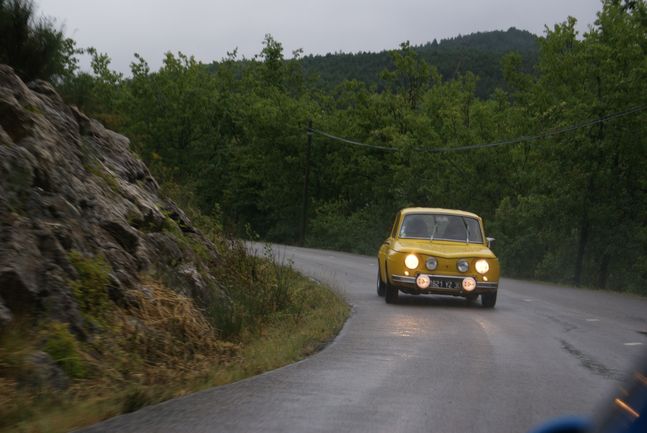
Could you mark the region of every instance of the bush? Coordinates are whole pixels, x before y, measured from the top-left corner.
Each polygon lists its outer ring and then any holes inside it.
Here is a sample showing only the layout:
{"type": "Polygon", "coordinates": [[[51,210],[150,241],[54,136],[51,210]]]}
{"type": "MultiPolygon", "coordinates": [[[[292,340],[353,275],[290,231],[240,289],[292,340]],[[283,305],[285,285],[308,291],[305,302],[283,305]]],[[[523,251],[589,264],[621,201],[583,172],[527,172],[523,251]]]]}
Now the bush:
{"type": "Polygon", "coordinates": [[[348,203],[340,202],[321,203],[316,210],[316,214],[310,222],[308,236],[308,244],[313,246],[362,254],[371,255],[376,254],[382,241],[388,236],[392,221],[392,216],[376,205],[368,205],[356,211],[347,211],[348,203]]]}
{"type": "Polygon", "coordinates": [[[79,275],[79,279],[70,282],[76,302],[80,309],[86,316],[86,318],[101,318],[110,306],[110,300],[108,296],[107,288],[109,281],[110,266],[102,256],[97,256],[93,258],[83,256],[79,251],[71,251],[69,254],[69,259],[79,275]]]}

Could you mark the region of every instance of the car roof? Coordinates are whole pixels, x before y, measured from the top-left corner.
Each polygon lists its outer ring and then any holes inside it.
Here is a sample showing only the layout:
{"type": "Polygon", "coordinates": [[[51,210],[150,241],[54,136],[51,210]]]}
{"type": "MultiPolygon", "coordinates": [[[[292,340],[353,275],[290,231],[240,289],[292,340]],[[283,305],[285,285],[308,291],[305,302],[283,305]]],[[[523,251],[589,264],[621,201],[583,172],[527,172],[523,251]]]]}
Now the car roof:
{"type": "Polygon", "coordinates": [[[481,219],[479,216],[473,213],[465,211],[453,209],[436,208],[414,207],[409,208],[405,208],[400,211],[402,215],[415,214],[435,213],[473,217],[474,218],[481,219]]]}

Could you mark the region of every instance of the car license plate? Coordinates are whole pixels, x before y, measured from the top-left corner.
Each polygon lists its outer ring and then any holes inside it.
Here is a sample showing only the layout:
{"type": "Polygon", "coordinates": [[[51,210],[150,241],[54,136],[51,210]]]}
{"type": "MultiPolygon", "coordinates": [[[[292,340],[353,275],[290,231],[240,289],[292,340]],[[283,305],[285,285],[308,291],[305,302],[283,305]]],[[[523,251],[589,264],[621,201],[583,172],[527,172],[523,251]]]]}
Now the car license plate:
{"type": "Polygon", "coordinates": [[[429,288],[440,289],[453,290],[460,289],[462,283],[460,280],[452,279],[431,279],[429,288]]]}

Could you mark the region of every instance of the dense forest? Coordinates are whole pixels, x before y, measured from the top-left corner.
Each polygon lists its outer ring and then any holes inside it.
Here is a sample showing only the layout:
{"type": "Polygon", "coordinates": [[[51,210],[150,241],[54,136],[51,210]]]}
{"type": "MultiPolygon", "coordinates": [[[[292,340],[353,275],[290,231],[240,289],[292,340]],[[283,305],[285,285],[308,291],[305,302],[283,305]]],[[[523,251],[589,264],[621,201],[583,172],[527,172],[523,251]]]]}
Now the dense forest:
{"type": "MultiPolygon", "coordinates": [[[[506,54],[512,51],[519,53],[523,60],[523,72],[531,73],[537,61],[539,48],[537,36],[525,31],[511,28],[506,31],[481,32],[433,42],[418,46],[411,47],[420,59],[436,67],[444,79],[450,80],[470,71],[479,77],[476,86],[476,95],[481,98],[487,98],[498,88],[508,89],[502,73],[501,60],[506,54]]],[[[316,84],[329,92],[344,81],[356,80],[375,87],[377,91],[384,90],[388,80],[383,75],[383,71],[394,66],[391,52],[383,51],[378,53],[367,52],[353,53],[338,53],[323,55],[311,55],[303,57],[301,61],[305,74],[317,76],[316,84]]]]}
{"type": "Polygon", "coordinates": [[[67,99],[131,139],[131,145],[176,197],[208,214],[216,224],[241,236],[253,233],[268,241],[295,243],[299,242],[302,210],[306,210],[305,245],[374,254],[399,208],[414,205],[467,209],[483,216],[488,234],[495,237],[504,275],[551,280],[589,286],[644,291],[647,271],[647,2],[604,0],[594,25],[579,35],[573,17],[550,27],[537,39],[517,30],[462,37],[418,47],[406,43],[386,53],[286,58],[281,43],[268,34],[257,57],[241,60],[234,52],[215,65],[205,65],[182,53],[168,53],[160,70],[152,71],[144,58],[135,55],[130,78],[111,70],[109,57],[91,49],[93,72],[79,72],[74,61],[77,51],[67,39],[64,71],[50,75],[67,99]],[[377,147],[359,146],[314,134],[308,148],[307,122],[311,121],[314,129],[377,147]],[[503,49],[493,41],[508,33],[518,38],[518,45],[503,49]],[[437,149],[489,143],[504,143],[454,152],[437,149]],[[303,203],[306,168],[308,183],[307,202],[303,203]],[[483,45],[464,45],[479,39],[483,45]]]}

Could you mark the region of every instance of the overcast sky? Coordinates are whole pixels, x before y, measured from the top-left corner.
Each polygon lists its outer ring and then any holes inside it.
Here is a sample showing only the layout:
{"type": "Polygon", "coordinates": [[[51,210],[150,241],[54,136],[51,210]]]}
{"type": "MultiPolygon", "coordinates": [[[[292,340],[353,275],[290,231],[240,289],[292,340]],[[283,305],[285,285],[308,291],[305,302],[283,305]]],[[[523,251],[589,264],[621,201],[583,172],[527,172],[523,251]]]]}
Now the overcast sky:
{"type": "Polygon", "coordinates": [[[238,48],[239,55],[250,57],[260,52],[265,34],[270,33],[283,45],[287,58],[294,49],[302,48],[306,54],[323,54],[334,52],[378,51],[395,48],[406,39],[415,45],[479,31],[502,30],[514,27],[542,35],[546,26],[565,21],[569,15],[578,19],[578,29],[584,31],[594,22],[596,13],[600,8],[600,0],[269,0],[51,0],[34,0],[41,14],[55,18],[57,23],[64,26],[67,35],[73,37],[80,47],[92,46],[110,55],[114,69],[127,73],[135,52],[141,54],[155,70],[159,67],[166,51],[182,51],[206,63],[223,58],[228,51],[238,48]]]}

